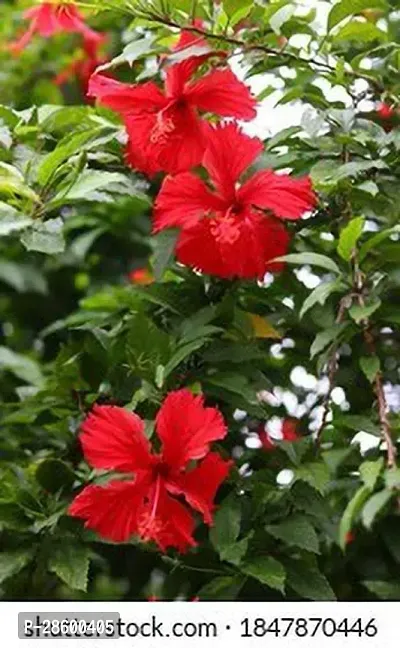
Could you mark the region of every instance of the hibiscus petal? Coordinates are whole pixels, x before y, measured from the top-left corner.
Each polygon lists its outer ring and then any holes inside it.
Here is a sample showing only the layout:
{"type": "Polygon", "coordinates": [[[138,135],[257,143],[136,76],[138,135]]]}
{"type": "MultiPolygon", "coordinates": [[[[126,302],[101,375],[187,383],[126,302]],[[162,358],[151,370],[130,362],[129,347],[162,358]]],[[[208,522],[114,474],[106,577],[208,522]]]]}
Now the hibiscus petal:
{"type": "Polygon", "coordinates": [[[86,487],[73,501],[68,510],[69,515],[85,520],[85,527],[94,530],[102,537],[115,542],[125,542],[133,535],[138,533],[138,512],[148,489],[148,480],[142,476],[133,481],[111,481],[106,486],[92,485],[86,487]]]}
{"type": "Polygon", "coordinates": [[[157,232],[165,228],[174,227],[180,227],[184,228],[193,226],[209,212],[217,211],[223,209],[224,205],[220,199],[215,195],[211,193],[203,181],[192,173],[187,172],[172,176],[165,177],[155,203],[153,232],[157,232]]]}
{"type": "Polygon", "coordinates": [[[162,442],[162,450],[163,460],[173,469],[179,469],[183,467],[192,459],[200,459],[207,453],[211,442],[226,437],[227,429],[221,414],[216,408],[204,407],[204,400],[202,396],[194,396],[187,388],[169,393],[158,413],[156,420],[157,433],[162,442]]]}
{"type": "Polygon", "coordinates": [[[235,202],[235,190],[236,184],[242,174],[255,160],[262,153],[263,145],[260,139],[251,137],[243,133],[238,124],[230,123],[217,126],[210,131],[206,150],[203,160],[203,164],[222,196],[231,202],[235,202]]]}
{"type": "Polygon", "coordinates": [[[167,96],[178,98],[183,92],[186,84],[198,68],[210,57],[211,53],[207,51],[207,53],[198,55],[190,56],[180,62],[169,65],[166,69],[165,87],[167,96]]]}
{"type": "Polygon", "coordinates": [[[172,493],[183,495],[190,506],[200,512],[203,516],[206,523],[212,525],[212,514],[214,509],[214,505],[213,501],[217,491],[221,484],[226,478],[234,462],[232,461],[224,461],[218,453],[209,452],[201,463],[193,470],[180,476],[171,484],[167,484],[167,488],[172,493]]]}
{"type": "Polygon", "coordinates": [[[286,175],[279,175],[270,170],[263,170],[254,174],[240,189],[238,193],[238,200],[249,205],[255,205],[260,208],[271,210],[278,218],[295,220],[299,218],[307,211],[311,210],[315,207],[317,200],[316,195],[313,190],[310,177],[296,178],[286,175]]]}
{"type": "Polygon", "coordinates": [[[223,70],[217,69],[202,77],[198,80],[186,86],[184,94],[185,98],[200,110],[207,112],[211,112],[224,117],[234,117],[239,119],[250,120],[256,116],[256,99],[252,96],[248,87],[236,77],[237,76],[228,68],[223,70]]]}
{"type": "Polygon", "coordinates": [[[136,114],[144,112],[148,112],[152,113],[162,108],[166,105],[167,101],[163,94],[156,84],[152,82],[148,82],[141,84],[126,84],[100,74],[96,74],[90,79],[88,92],[88,96],[97,98],[102,104],[116,111],[123,115],[136,114]]]}
{"type": "Polygon", "coordinates": [[[272,259],[285,254],[288,246],[289,236],[283,225],[276,220],[254,212],[248,212],[246,217],[230,215],[228,222],[221,219],[204,219],[197,225],[192,228],[184,230],[179,237],[176,250],[177,258],[183,264],[208,274],[230,279],[237,277],[249,279],[263,277],[267,271],[279,271],[284,266],[280,263],[270,263],[272,259]]]}
{"type": "MultiPolygon", "coordinates": [[[[163,487],[159,498],[156,517],[154,519],[152,526],[146,529],[144,537],[144,541],[153,540],[164,553],[170,547],[175,548],[181,553],[185,553],[190,547],[197,546],[193,534],[195,523],[192,515],[186,507],[174,498],[170,497],[163,487]]],[[[147,502],[144,508],[142,508],[140,514],[149,512],[150,506],[147,502]]]]}
{"type": "Polygon", "coordinates": [[[76,7],[70,4],[59,7],[58,8],[56,16],[59,26],[62,31],[81,33],[85,40],[100,44],[105,39],[103,35],[93,30],[86,24],[82,15],[76,7]]]}
{"type": "Polygon", "coordinates": [[[292,442],[297,441],[300,437],[297,431],[297,421],[292,419],[284,419],[282,426],[282,434],[283,440],[292,442]]]}
{"type": "Polygon", "coordinates": [[[151,464],[150,445],[144,433],[144,423],[136,414],[131,413],[120,407],[112,406],[95,406],[81,426],[82,432],[80,439],[82,444],[84,455],[88,463],[95,468],[116,470],[122,472],[134,472],[139,469],[147,469],[151,464]]]}

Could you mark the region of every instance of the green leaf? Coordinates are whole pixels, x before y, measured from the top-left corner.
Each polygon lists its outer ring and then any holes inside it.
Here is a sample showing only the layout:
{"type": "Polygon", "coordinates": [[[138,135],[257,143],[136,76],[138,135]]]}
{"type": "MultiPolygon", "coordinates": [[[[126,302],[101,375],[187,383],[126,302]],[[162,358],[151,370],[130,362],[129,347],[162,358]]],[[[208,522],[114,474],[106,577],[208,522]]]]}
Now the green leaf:
{"type": "Polygon", "coordinates": [[[335,273],[340,274],[340,269],[334,261],[329,257],[320,254],[308,252],[290,254],[274,259],[274,261],[280,261],[292,264],[301,265],[312,265],[318,266],[335,273]]]}
{"type": "Polygon", "coordinates": [[[360,358],[360,366],[363,372],[369,381],[373,383],[381,367],[380,365],[380,361],[379,357],[375,355],[365,356],[360,358]]]}
{"type": "Polygon", "coordinates": [[[319,553],[319,544],[318,537],[313,526],[310,522],[307,517],[299,515],[292,515],[290,518],[284,521],[279,524],[266,526],[267,532],[276,538],[281,540],[290,546],[295,546],[315,553],[319,553]]]}
{"type": "Polygon", "coordinates": [[[212,580],[200,589],[197,594],[201,602],[206,600],[215,601],[219,600],[226,601],[232,601],[237,599],[237,597],[245,582],[245,578],[240,575],[234,576],[224,576],[218,577],[212,580]]]}
{"type": "Polygon", "coordinates": [[[359,13],[365,9],[376,8],[381,9],[385,9],[387,6],[386,0],[342,0],[334,5],[329,14],[328,21],[328,29],[329,31],[345,18],[359,13]]]}
{"type": "Polygon", "coordinates": [[[220,506],[214,518],[214,525],[210,532],[210,540],[215,550],[219,553],[221,560],[226,560],[225,553],[229,551],[236,542],[240,531],[241,515],[241,506],[239,501],[235,498],[229,496],[220,506]]]}
{"type": "Polygon", "coordinates": [[[63,234],[63,223],[62,218],[58,217],[44,221],[35,221],[32,227],[24,231],[21,237],[21,241],[28,251],[35,251],[47,254],[57,254],[63,252],[65,248],[65,242],[63,234]]]}
{"type": "Polygon", "coordinates": [[[285,570],[282,564],[275,559],[269,556],[259,556],[241,566],[241,570],[246,574],[252,577],[271,588],[284,593],[285,579],[286,577],[285,570]]]}
{"type": "Polygon", "coordinates": [[[341,232],[340,235],[337,249],[340,256],[346,261],[350,261],[353,253],[356,247],[356,244],[360,237],[363,231],[365,221],[365,217],[358,217],[351,220],[341,232]]]}
{"type": "Polygon", "coordinates": [[[362,22],[354,20],[345,25],[334,37],[334,43],[342,43],[346,41],[351,41],[359,43],[367,43],[375,41],[384,42],[388,40],[388,35],[382,30],[375,25],[369,22],[362,22]]]}
{"type": "Polygon", "coordinates": [[[294,473],[295,479],[303,481],[307,483],[321,493],[324,492],[330,480],[330,475],[329,470],[326,464],[321,462],[310,462],[295,468],[294,473]]]}
{"type": "Polygon", "coordinates": [[[24,229],[32,224],[32,219],[22,215],[12,206],[0,201],[0,236],[7,236],[13,233],[24,229]]]}
{"type": "Polygon", "coordinates": [[[393,467],[385,471],[385,481],[387,488],[392,489],[400,489],[400,468],[398,467],[393,467]]]}
{"type": "Polygon", "coordinates": [[[239,19],[239,20],[247,15],[251,9],[253,4],[253,0],[223,0],[223,8],[228,17],[230,17],[230,25],[236,24],[232,22],[232,17],[237,16],[235,15],[240,12],[244,14],[239,19]],[[245,11],[245,13],[242,12],[245,11]]]}
{"type": "Polygon", "coordinates": [[[360,466],[360,474],[363,482],[372,492],[374,488],[382,471],[384,465],[384,461],[382,457],[381,457],[374,461],[364,461],[360,466]]]}
{"type": "Polygon", "coordinates": [[[153,260],[153,272],[156,280],[160,281],[162,278],[166,269],[173,257],[176,245],[180,232],[176,229],[168,229],[159,233],[153,237],[153,243],[155,248],[153,260]]]}
{"type": "Polygon", "coordinates": [[[374,300],[368,303],[363,306],[357,304],[353,304],[349,309],[349,313],[353,320],[358,324],[362,321],[367,319],[380,307],[382,302],[379,298],[375,298],[374,300]]]}
{"type": "Polygon", "coordinates": [[[390,500],[393,496],[393,492],[389,490],[383,490],[373,495],[368,500],[363,508],[362,513],[362,520],[364,525],[367,529],[371,528],[377,516],[390,500]]]}
{"type": "MultiPolygon", "coordinates": [[[[101,136],[110,133],[110,128],[102,126],[69,135],[62,139],[54,150],[46,156],[39,166],[37,174],[37,181],[42,186],[47,185],[53,175],[61,165],[72,156],[90,148],[98,141],[101,136]]],[[[111,128],[111,134],[116,131],[111,128]]]]}
{"type": "Polygon", "coordinates": [[[168,361],[164,368],[163,375],[163,382],[177,366],[193,353],[204,345],[208,340],[208,338],[200,338],[186,344],[177,349],[177,350],[173,355],[168,361]]]}
{"type": "Polygon", "coordinates": [[[324,330],[319,332],[316,336],[311,346],[310,350],[310,354],[311,358],[313,358],[324,350],[327,346],[333,342],[338,340],[340,336],[346,327],[346,323],[337,323],[332,326],[324,330]]]}
{"type": "Polygon", "coordinates": [[[85,169],[78,177],[71,187],[65,192],[61,192],[55,196],[49,204],[54,209],[54,203],[63,203],[79,201],[100,201],[109,200],[108,194],[121,193],[132,193],[132,184],[127,177],[121,173],[114,173],[103,171],[89,169],[85,169]]]}
{"type": "Polygon", "coordinates": [[[86,591],[88,582],[88,573],[90,560],[91,550],[83,545],[70,544],[67,540],[56,547],[48,562],[48,567],[49,571],[55,573],[71,590],[77,590],[86,591]]]}
{"type": "Polygon", "coordinates": [[[341,519],[339,527],[339,541],[340,547],[344,550],[347,543],[347,535],[351,530],[354,522],[371,493],[371,489],[367,486],[364,485],[358,489],[350,501],[349,501],[341,519]]]}
{"type": "Polygon", "coordinates": [[[290,3],[291,4],[287,4],[276,11],[269,19],[269,23],[271,28],[277,35],[281,35],[281,27],[293,16],[295,9],[294,5],[290,3]]]}
{"type": "Polygon", "coordinates": [[[158,365],[165,365],[169,357],[171,341],[168,335],[160,329],[147,317],[142,313],[138,313],[132,318],[127,338],[126,353],[129,365],[133,373],[142,378],[154,382],[158,365]]]}
{"type": "Polygon", "coordinates": [[[32,359],[24,355],[16,353],[7,347],[3,346],[0,346],[0,370],[7,370],[13,373],[18,378],[37,387],[43,387],[44,379],[39,364],[32,359]]]}
{"type": "Polygon", "coordinates": [[[309,295],[304,302],[300,311],[299,316],[300,320],[313,306],[317,304],[324,305],[329,296],[334,292],[338,292],[342,290],[344,286],[340,280],[337,279],[332,281],[322,283],[315,288],[309,295]]]}
{"type": "Polygon", "coordinates": [[[20,572],[26,565],[30,563],[33,557],[33,550],[30,549],[22,550],[8,551],[0,552],[0,583],[3,583],[4,581],[20,572]]]}
{"type": "Polygon", "coordinates": [[[45,459],[39,463],[36,469],[35,474],[36,479],[43,489],[50,493],[56,493],[62,489],[70,489],[75,481],[75,475],[66,463],[58,459],[45,459]]]}
{"type": "Polygon", "coordinates": [[[399,602],[400,598],[400,583],[396,581],[391,582],[383,581],[363,581],[362,583],[368,590],[382,600],[395,601],[399,602]]]}
{"type": "Polygon", "coordinates": [[[316,601],[335,601],[336,597],[326,577],[321,573],[315,560],[311,561],[290,560],[284,563],[287,571],[287,585],[304,598],[316,601]]]}
{"type": "Polygon", "coordinates": [[[384,230],[379,232],[370,238],[364,243],[361,246],[359,252],[359,258],[360,262],[365,258],[370,251],[372,249],[378,245],[383,241],[393,235],[400,233],[400,224],[395,226],[384,230]]]}
{"type": "Polygon", "coordinates": [[[7,163],[0,161],[0,193],[15,195],[25,197],[33,202],[38,203],[40,202],[39,196],[28,186],[22,173],[15,167],[7,163]]]}
{"type": "Polygon", "coordinates": [[[97,68],[97,72],[124,64],[132,66],[134,62],[153,53],[155,54],[158,50],[155,44],[155,37],[152,35],[146,35],[145,37],[136,39],[125,46],[121,54],[110,61],[97,68]]]}

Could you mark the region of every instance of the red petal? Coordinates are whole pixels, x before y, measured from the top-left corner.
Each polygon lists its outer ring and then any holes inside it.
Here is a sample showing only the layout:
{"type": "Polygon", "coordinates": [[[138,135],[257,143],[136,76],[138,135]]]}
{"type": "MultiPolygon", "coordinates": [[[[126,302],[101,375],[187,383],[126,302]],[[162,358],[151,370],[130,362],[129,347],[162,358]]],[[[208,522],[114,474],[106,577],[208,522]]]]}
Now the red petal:
{"type": "Polygon", "coordinates": [[[80,518],[85,520],[85,527],[94,530],[101,536],[115,542],[126,542],[130,537],[138,532],[138,524],[137,513],[146,495],[149,484],[146,478],[141,477],[134,482],[130,481],[112,481],[105,486],[91,485],[86,487],[73,501],[68,510],[69,515],[80,518]]]}
{"type": "MultiPolygon", "coordinates": [[[[177,42],[172,49],[175,51],[179,51],[188,47],[195,45],[203,46],[207,46],[207,41],[201,35],[186,29],[181,31],[179,38],[177,42]]],[[[203,29],[204,25],[203,20],[197,18],[193,21],[192,26],[199,29],[203,29]]]]}
{"type": "Polygon", "coordinates": [[[195,523],[192,515],[187,508],[178,501],[168,495],[164,488],[159,500],[156,519],[150,534],[146,535],[146,540],[153,540],[163,552],[167,551],[168,547],[176,548],[180,553],[184,553],[191,547],[196,546],[193,534],[195,523]]]}
{"type": "Polygon", "coordinates": [[[256,116],[256,99],[252,96],[248,87],[238,79],[229,68],[224,70],[216,69],[205,76],[187,86],[184,93],[185,98],[198,108],[206,112],[212,112],[218,115],[228,117],[235,117],[239,119],[250,120],[256,116]]]}
{"type": "Polygon", "coordinates": [[[227,429],[221,414],[216,408],[204,407],[204,399],[200,396],[194,396],[188,389],[182,389],[168,394],[156,418],[156,427],[158,435],[162,442],[162,450],[163,460],[173,469],[179,469],[183,467],[192,459],[200,459],[207,453],[211,442],[226,437],[227,429]]]}
{"type": "Polygon", "coordinates": [[[191,173],[187,172],[172,176],[165,177],[155,203],[154,220],[154,232],[170,227],[189,227],[194,225],[210,211],[217,211],[222,209],[224,205],[222,201],[215,195],[211,193],[203,181],[191,173]]]}
{"type": "Polygon", "coordinates": [[[172,105],[156,114],[145,114],[129,116],[125,119],[129,137],[128,152],[128,162],[135,168],[151,175],[159,171],[163,171],[174,174],[188,170],[200,164],[204,153],[206,138],[203,125],[194,112],[190,107],[172,105]]]}
{"type": "Polygon", "coordinates": [[[99,469],[110,469],[129,473],[141,469],[145,469],[151,467],[152,459],[150,452],[150,444],[144,434],[144,423],[138,416],[120,407],[112,406],[95,406],[92,411],[82,424],[82,433],[80,437],[85,458],[90,465],[99,469]]]}
{"type": "Polygon", "coordinates": [[[70,4],[68,5],[63,5],[57,8],[56,19],[57,20],[61,31],[80,33],[86,40],[90,40],[99,44],[103,41],[103,35],[91,29],[85,22],[82,15],[76,7],[70,4]]]}
{"type": "Polygon", "coordinates": [[[211,54],[210,52],[204,54],[189,56],[181,62],[170,65],[166,68],[166,76],[165,85],[166,95],[171,98],[179,99],[183,95],[185,86],[196,70],[202,65],[204,61],[208,59],[211,54]]]}
{"type": "Polygon", "coordinates": [[[264,450],[268,451],[272,451],[276,449],[276,445],[269,435],[266,429],[265,428],[265,424],[261,422],[257,430],[257,433],[262,444],[264,450]]]}
{"type": "Polygon", "coordinates": [[[271,210],[274,214],[280,218],[294,220],[300,218],[305,212],[313,209],[316,204],[316,196],[312,188],[310,177],[296,178],[286,175],[279,175],[270,170],[263,170],[256,173],[242,186],[238,192],[238,199],[243,203],[250,205],[255,205],[260,208],[271,210]]]}
{"type": "Polygon", "coordinates": [[[166,99],[155,83],[149,82],[142,84],[125,84],[108,77],[96,73],[90,80],[88,92],[88,96],[97,98],[102,104],[124,115],[134,115],[145,112],[153,113],[160,109],[166,105],[166,99]]]}
{"type": "Polygon", "coordinates": [[[231,123],[220,125],[210,130],[207,147],[203,160],[203,164],[221,194],[231,202],[235,202],[235,186],[241,175],[255,160],[263,150],[263,145],[260,139],[250,137],[242,132],[237,124],[231,123]]]}
{"type": "Polygon", "coordinates": [[[175,480],[173,484],[167,484],[167,487],[170,492],[183,495],[190,506],[200,512],[203,516],[206,523],[212,525],[212,513],[214,509],[214,505],[213,501],[217,491],[221,484],[226,478],[234,462],[232,461],[224,461],[218,453],[209,452],[202,462],[193,470],[180,476],[175,480]]]}
{"type": "Polygon", "coordinates": [[[282,268],[282,264],[270,263],[272,259],[285,254],[288,246],[289,236],[284,227],[276,220],[250,210],[245,216],[230,214],[228,218],[203,219],[199,224],[182,232],[178,240],[177,249],[177,257],[180,262],[208,274],[230,279],[234,277],[249,278],[262,278],[267,271],[277,271],[282,268]]]}
{"type": "Polygon", "coordinates": [[[283,440],[288,441],[296,441],[300,438],[297,432],[297,421],[290,419],[285,419],[282,425],[282,432],[283,440]]]}

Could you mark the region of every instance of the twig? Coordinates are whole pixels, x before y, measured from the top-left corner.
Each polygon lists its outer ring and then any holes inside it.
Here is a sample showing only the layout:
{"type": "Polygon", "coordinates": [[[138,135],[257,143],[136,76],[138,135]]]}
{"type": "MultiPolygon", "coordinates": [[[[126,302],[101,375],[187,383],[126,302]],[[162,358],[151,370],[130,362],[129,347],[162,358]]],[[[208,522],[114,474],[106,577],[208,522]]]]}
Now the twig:
{"type": "MultiPolygon", "coordinates": [[[[337,357],[338,349],[338,344],[335,344],[332,350],[328,361],[327,374],[329,382],[328,390],[322,402],[323,413],[320,425],[316,433],[316,442],[318,447],[320,444],[321,436],[327,422],[327,418],[330,410],[330,403],[332,392],[335,386],[335,379],[338,366],[338,361],[337,357]]],[[[346,311],[349,306],[349,296],[347,295],[341,299],[338,312],[336,319],[336,323],[338,324],[342,322],[346,311]]]]}
{"type": "MultiPolygon", "coordinates": [[[[206,39],[217,40],[230,44],[246,52],[253,51],[259,51],[271,56],[280,57],[284,56],[287,60],[295,62],[304,66],[315,66],[325,70],[325,71],[335,73],[336,67],[328,63],[303,57],[296,54],[285,51],[284,54],[281,50],[257,43],[248,43],[240,39],[222,34],[216,34],[199,27],[192,25],[181,25],[166,15],[160,15],[146,10],[144,15],[147,19],[173,28],[185,30],[199,35],[206,39]]],[[[378,80],[371,76],[350,70],[345,70],[347,74],[355,79],[362,78],[372,85],[380,93],[384,92],[384,87],[378,80]]]]}

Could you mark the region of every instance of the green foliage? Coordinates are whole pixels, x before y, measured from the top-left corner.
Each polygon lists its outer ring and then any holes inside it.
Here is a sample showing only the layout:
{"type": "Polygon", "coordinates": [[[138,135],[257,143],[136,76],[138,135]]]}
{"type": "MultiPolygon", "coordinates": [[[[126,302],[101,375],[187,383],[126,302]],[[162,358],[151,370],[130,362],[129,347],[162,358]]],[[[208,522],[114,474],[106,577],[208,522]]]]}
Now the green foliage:
{"type": "MultiPolygon", "coordinates": [[[[149,179],[125,164],[125,128],[119,115],[98,104],[88,105],[76,77],[57,87],[53,79],[83,54],[78,35],[60,34],[56,39],[35,37],[19,57],[0,48],[0,428],[0,580],[3,599],[142,600],[156,593],[161,599],[242,600],[399,600],[399,466],[391,466],[400,435],[399,411],[388,396],[399,387],[399,209],[400,117],[385,121],[376,109],[381,101],[398,109],[400,99],[399,17],[393,2],[382,0],[341,0],[331,4],[326,31],[315,7],[306,14],[300,2],[235,0],[213,3],[206,0],[84,0],[84,13],[91,25],[108,34],[101,70],[126,83],[162,82],[166,67],[200,53],[211,53],[196,74],[229,64],[231,55],[242,50],[248,83],[267,75],[258,98],[276,104],[264,150],[254,167],[311,177],[318,199],[311,217],[284,223],[292,240],[281,271],[263,281],[227,280],[203,275],[175,262],[179,230],[171,229],[152,236],[152,208],[163,178],[160,174],[149,179]],[[196,548],[181,556],[171,550],[164,556],[152,545],[133,538],[121,545],[106,541],[68,515],[68,505],[86,483],[104,483],[111,477],[86,465],[78,438],[82,421],[95,403],[119,405],[141,416],[158,452],[154,420],[167,392],[183,387],[204,396],[207,405],[220,408],[229,433],[215,448],[236,464],[216,496],[213,526],[209,528],[196,516],[196,548]],[[270,449],[256,447],[258,431],[276,419],[294,419],[297,441],[275,440],[270,449]],[[208,44],[172,51],[180,27],[193,29],[192,18],[202,18],[208,44]],[[377,443],[367,451],[352,439],[361,431],[374,436],[377,443]],[[279,126],[280,104],[288,104],[296,122],[279,126]],[[133,282],[131,271],[146,267],[151,278],[145,286],[133,282]],[[294,36],[305,36],[301,47],[294,36]]],[[[0,3],[0,41],[7,44],[23,26],[20,9],[30,2],[0,3]]]]}

